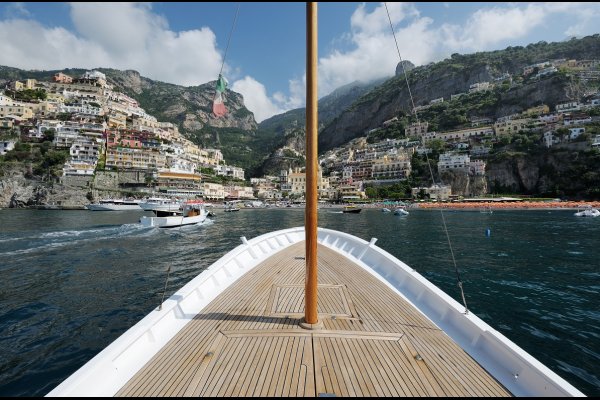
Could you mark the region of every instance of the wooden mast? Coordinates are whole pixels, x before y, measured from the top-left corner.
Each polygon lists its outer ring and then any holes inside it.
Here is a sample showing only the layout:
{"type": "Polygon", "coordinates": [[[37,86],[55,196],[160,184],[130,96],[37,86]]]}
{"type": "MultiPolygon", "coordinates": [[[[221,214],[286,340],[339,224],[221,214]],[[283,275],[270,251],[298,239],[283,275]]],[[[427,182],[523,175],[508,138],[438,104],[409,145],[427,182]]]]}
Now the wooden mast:
{"type": "Polygon", "coordinates": [[[317,209],[318,202],[317,183],[318,164],[317,137],[318,122],[317,75],[317,4],[313,2],[307,2],[307,26],[306,93],[306,197],[305,220],[306,264],[305,299],[305,314],[303,327],[312,327],[318,323],[317,304],[317,209]]]}

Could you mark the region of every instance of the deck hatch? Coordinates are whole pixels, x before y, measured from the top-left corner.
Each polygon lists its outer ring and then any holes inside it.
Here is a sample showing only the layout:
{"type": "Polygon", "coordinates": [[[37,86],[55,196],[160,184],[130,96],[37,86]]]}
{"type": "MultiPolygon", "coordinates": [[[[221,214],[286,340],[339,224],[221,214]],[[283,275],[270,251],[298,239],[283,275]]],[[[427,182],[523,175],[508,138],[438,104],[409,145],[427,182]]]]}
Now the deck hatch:
{"type": "MultiPolygon", "coordinates": [[[[273,285],[271,291],[266,309],[266,316],[289,317],[296,318],[304,315],[304,285],[273,285]]],[[[318,315],[324,317],[347,318],[356,318],[356,314],[352,302],[347,294],[347,290],[344,285],[320,284],[318,287],[318,315]]]]}

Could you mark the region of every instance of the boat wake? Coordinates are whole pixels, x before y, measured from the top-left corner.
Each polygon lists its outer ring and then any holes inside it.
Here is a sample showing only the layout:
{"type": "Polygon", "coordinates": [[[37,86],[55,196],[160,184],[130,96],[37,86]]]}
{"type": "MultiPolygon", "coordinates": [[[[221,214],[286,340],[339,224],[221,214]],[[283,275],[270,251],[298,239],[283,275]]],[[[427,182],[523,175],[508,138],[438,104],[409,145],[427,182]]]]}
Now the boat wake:
{"type": "Polygon", "coordinates": [[[97,227],[90,229],[47,232],[28,236],[8,238],[0,238],[0,245],[2,245],[2,249],[7,251],[0,252],[0,256],[3,257],[43,252],[49,250],[67,246],[76,246],[86,242],[129,237],[144,237],[156,234],[154,231],[147,229],[139,224],[126,224],[122,225],[113,225],[97,227]]]}

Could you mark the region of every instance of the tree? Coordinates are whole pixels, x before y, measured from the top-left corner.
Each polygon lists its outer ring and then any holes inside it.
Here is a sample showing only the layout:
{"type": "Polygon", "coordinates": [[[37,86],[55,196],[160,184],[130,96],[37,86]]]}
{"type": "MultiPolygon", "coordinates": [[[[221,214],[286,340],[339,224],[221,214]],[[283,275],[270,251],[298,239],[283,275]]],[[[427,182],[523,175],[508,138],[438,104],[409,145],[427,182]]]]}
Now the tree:
{"type": "Polygon", "coordinates": [[[54,128],[48,128],[50,129],[46,129],[43,133],[44,137],[43,141],[46,142],[52,142],[55,138],[55,133],[56,133],[54,128]]]}

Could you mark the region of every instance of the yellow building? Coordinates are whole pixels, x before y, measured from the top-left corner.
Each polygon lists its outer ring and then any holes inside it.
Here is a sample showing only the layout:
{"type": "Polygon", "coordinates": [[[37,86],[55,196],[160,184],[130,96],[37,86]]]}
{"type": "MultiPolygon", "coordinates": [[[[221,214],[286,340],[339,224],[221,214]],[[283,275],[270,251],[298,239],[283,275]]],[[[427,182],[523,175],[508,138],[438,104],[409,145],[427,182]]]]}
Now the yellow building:
{"type": "Polygon", "coordinates": [[[514,119],[500,122],[496,122],[494,125],[495,134],[498,135],[517,133],[522,130],[529,130],[528,126],[532,124],[533,120],[528,118],[523,119],[514,119]]]}
{"type": "MultiPolygon", "coordinates": [[[[290,172],[288,175],[288,182],[291,186],[291,194],[297,194],[304,195],[306,191],[306,172],[300,172],[299,168],[296,168],[294,172],[290,172]]],[[[317,188],[320,198],[323,191],[327,191],[329,188],[329,178],[323,178],[321,169],[319,166],[317,177],[317,188]]]]}
{"type": "Polygon", "coordinates": [[[522,114],[526,116],[539,115],[548,114],[550,111],[549,106],[543,104],[539,106],[532,107],[523,112],[522,114]]]}
{"type": "Polygon", "coordinates": [[[18,105],[13,105],[11,106],[0,106],[0,119],[9,116],[17,116],[23,119],[29,119],[33,118],[33,110],[29,107],[18,105]]]}

